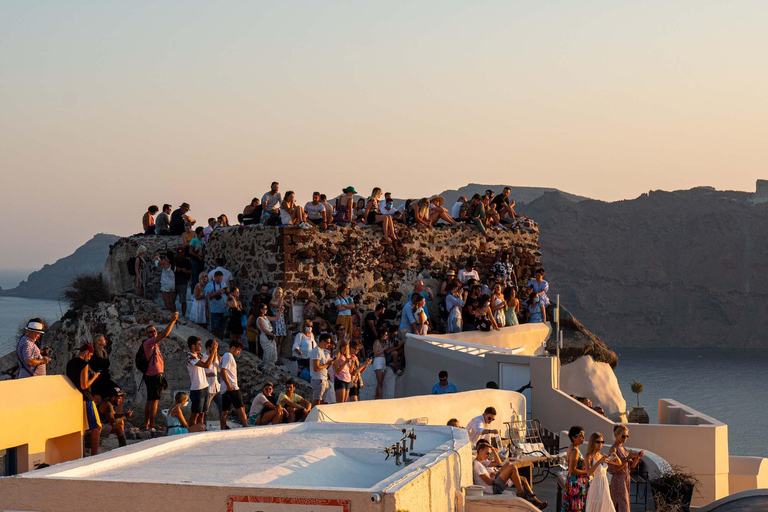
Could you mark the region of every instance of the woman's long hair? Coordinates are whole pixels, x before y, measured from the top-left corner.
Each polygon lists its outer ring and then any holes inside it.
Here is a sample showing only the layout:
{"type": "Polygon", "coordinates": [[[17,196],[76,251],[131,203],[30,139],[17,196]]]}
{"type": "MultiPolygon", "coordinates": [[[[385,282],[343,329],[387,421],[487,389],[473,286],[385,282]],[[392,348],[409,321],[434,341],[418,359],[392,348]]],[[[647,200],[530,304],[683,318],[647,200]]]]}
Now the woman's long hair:
{"type": "Polygon", "coordinates": [[[587,450],[585,456],[586,459],[590,460],[596,453],[600,452],[601,447],[598,447],[596,441],[602,439],[604,442],[604,438],[602,434],[598,432],[593,432],[590,436],[587,450]]]}

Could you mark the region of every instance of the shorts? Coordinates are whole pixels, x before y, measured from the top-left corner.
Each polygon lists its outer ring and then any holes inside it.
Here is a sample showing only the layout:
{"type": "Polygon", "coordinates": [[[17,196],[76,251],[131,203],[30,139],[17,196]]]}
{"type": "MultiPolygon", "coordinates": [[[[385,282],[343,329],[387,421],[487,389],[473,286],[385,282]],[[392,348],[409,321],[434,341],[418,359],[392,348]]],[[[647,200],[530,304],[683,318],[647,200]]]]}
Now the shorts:
{"type": "Polygon", "coordinates": [[[359,396],[360,388],[359,384],[354,386],[351,386],[349,389],[349,397],[355,396],[359,396]]]}
{"type": "Polygon", "coordinates": [[[222,402],[222,406],[224,411],[228,411],[233,408],[235,409],[239,409],[244,407],[241,391],[239,389],[235,390],[229,390],[223,394],[222,402]]]}
{"type": "Polygon", "coordinates": [[[349,390],[350,388],[350,382],[345,382],[338,378],[337,377],[334,381],[334,390],[349,390]]]}
{"type": "Polygon", "coordinates": [[[315,225],[319,225],[325,222],[324,221],[324,220],[320,218],[316,219],[308,218],[307,221],[315,225]]]}
{"type": "Polygon", "coordinates": [[[176,284],[175,289],[175,296],[173,297],[178,297],[179,301],[183,306],[187,301],[187,297],[188,283],[184,283],[182,284],[176,284]]]}
{"type": "Polygon", "coordinates": [[[208,406],[210,402],[209,397],[209,388],[207,387],[202,389],[196,390],[191,390],[189,396],[191,404],[191,414],[200,414],[208,412],[208,406]]]}
{"type": "Polygon", "coordinates": [[[312,379],[311,382],[313,401],[322,400],[325,393],[329,386],[328,380],[312,379]]]}
{"type": "Polygon", "coordinates": [[[214,332],[218,330],[223,327],[223,323],[224,313],[216,313],[210,312],[210,331],[214,332]]]}
{"type": "Polygon", "coordinates": [[[254,426],[255,426],[259,416],[260,416],[260,414],[256,414],[254,415],[249,415],[247,419],[248,424],[254,426]]]}
{"type": "Polygon", "coordinates": [[[94,402],[92,401],[83,401],[84,409],[84,413],[83,422],[85,431],[96,429],[101,427],[101,422],[99,418],[98,412],[94,402]]]}
{"type": "Polygon", "coordinates": [[[163,375],[161,374],[151,376],[145,375],[144,380],[146,386],[147,394],[147,401],[158,401],[162,398],[162,393],[165,387],[163,383],[163,375]]]}
{"type": "Polygon", "coordinates": [[[493,494],[502,494],[508,487],[507,483],[501,476],[498,472],[495,478],[492,485],[493,489],[493,494]]]}
{"type": "MultiPolygon", "coordinates": [[[[373,363],[373,369],[376,370],[385,370],[387,361],[385,357],[380,357],[382,356],[378,357],[375,357],[373,363]]],[[[385,355],[391,358],[391,354],[387,354],[385,355]]]]}

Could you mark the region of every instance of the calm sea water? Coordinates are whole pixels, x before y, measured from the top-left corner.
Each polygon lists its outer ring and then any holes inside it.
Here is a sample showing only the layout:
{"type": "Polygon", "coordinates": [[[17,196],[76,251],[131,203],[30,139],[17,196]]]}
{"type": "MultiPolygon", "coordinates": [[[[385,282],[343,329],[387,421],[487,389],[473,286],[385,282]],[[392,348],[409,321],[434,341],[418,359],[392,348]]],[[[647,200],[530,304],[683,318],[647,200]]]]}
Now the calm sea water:
{"type": "Polygon", "coordinates": [[[67,304],[62,301],[61,308],[58,301],[9,297],[0,297],[0,356],[14,350],[16,345],[18,329],[21,324],[34,317],[44,318],[49,324],[61,318],[61,310],[66,311],[67,304]]]}
{"type": "Polygon", "coordinates": [[[640,397],[640,404],[645,407],[653,423],[658,422],[658,399],[671,398],[727,424],[729,428],[729,449],[731,455],[750,455],[768,457],[768,444],[763,433],[768,417],[768,410],[764,407],[768,402],[768,389],[766,385],[765,369],[768,365],[768,351],[690,350],[668,350],[620,349],[618,366],[615,372],[629,409],[636,404],[636,396],[630,391],[630,381],[637,380],[643,384],[644,390],[640,397]]]}

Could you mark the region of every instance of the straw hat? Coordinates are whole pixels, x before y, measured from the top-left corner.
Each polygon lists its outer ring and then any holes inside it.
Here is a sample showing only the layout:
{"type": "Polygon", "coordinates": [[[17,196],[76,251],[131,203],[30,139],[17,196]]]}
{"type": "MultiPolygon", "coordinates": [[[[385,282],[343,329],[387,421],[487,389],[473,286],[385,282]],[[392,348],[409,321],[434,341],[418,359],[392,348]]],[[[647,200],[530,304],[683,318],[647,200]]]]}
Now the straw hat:
{"type": "Polygon", "coordinates": [[[437,205],[440,206],[441,206],[445,203],[445,199],[441,196],[438,195],[431,198],[430,201],[431,202],[437,201],[437,205]]]}

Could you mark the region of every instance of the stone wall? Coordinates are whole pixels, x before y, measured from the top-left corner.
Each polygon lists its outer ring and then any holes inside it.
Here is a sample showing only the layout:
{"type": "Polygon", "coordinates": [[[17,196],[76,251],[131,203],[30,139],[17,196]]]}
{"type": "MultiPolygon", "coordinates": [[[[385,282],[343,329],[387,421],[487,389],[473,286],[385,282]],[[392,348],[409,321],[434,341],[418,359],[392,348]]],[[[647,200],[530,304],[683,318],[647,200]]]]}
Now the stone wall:
{"type": "MultiPolygon", "coordinates": [[[[293,290],[300,300],[317,293],[323,306],[330,309],[339,284],[347,282],[365,310],[372,309],[375,303],[382,301],[393,307],[402,305],[404,299],[412,290],[412,281],[419,276],[436,290],[448,269],[459,270],[468,256],[476,256],[479,275],[485,276],[502,250],[513,249],[519,282],[526,282],[536,266],[541,264],[538,242],[538,227],[526,230],[493,230],[494,241],[487,243],[473,226],[445,227],[427,229],[399,227],[401,242],[393,245],[381,244],[381,228],[361,225],[356,227],[333,227],[326,231],[288,227],[239,226],[214,230],[207,248],[206,269],[213,269],[215,257],[224,257],[241,290],[241,297],[246,307],[262,283],[293,290]]],[[[126,263],[140,245],[145,245],[151,257],[161,251],[181,246],[181,236],[140,236],[122,239],[112,246],[105,267],[111,293],[121,293],[133,289],[132,278],[128,273],[126,263]]],[[[148,289],[151,298],[159,283],[159,272],[153,266],[152,275],[156,283],[148,289]]]]}

